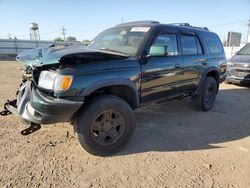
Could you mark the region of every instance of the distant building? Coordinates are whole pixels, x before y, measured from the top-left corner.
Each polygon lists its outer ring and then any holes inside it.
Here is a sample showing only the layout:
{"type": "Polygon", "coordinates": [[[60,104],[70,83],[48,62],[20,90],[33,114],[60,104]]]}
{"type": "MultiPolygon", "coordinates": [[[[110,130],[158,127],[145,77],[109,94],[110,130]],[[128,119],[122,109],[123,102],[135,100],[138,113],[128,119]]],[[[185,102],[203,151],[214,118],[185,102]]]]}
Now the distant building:
{"type": "Polygon", "coordinates": [[[243,34],[236,32],[228,32],[226,43],[226,46],[229,47],[236,47],[240,46],[241,40],[241,35],[243,34]]]}

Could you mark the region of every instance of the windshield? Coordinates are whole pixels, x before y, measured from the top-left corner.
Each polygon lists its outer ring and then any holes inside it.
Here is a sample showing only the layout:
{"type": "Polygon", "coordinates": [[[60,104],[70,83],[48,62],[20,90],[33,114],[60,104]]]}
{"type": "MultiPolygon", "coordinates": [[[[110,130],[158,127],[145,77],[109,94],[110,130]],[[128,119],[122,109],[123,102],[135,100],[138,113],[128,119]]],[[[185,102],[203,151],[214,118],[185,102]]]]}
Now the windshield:
{"type": "Polygon", "coordinates": [[[250,55],[250,44],[248,44],[242,48],[237,54],[238,55],[250,55]]]}
{"type": "Polygon", "coordinates": [[[116,52],[128,55],[130,55],[134,56],[137,52],[144,38],[146,33],[149,31],[150,27],[135,27],[127,26],[125,27],[117,27],[106,30],[99,34],[87,47],[93,49],[108,51],[116,52]]]}

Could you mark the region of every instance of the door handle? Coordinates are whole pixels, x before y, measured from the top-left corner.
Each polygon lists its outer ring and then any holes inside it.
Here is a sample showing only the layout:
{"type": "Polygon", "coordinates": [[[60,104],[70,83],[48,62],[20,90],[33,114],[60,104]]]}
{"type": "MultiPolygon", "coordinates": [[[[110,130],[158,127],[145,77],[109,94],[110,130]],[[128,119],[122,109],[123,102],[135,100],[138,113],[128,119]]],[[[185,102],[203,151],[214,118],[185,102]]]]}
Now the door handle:
{"type": "Polygon", "coordinates": [[[193,63],[202,63],[203,65],[207,65],[206,59],[204,58],[199,59],[193,60],[193,63]]]}
{"type": "Polygon", "coordinates": [[[175,66],[175,70],[176,69],[180,68],[180,64],[176,64],[175,66]]]}
{"type": "Polygon", "coordinates": [[[201,63],[206,61],[206,59],[204,58],[199,58],[201,59],[196,59],[192,61],[195,63],[201,63]]]}

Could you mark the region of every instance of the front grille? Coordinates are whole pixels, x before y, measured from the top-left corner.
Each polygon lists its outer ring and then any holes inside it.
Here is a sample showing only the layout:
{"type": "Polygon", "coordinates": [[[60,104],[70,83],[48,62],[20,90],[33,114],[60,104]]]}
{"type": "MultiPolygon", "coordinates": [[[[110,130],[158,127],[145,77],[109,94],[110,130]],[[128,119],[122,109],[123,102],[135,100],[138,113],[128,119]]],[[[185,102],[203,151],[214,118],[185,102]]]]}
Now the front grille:
{"type": "Polygon", "coordinates": [[[250,70],[246,69],[235,69],[237,72],[248,73],[249,75],[250,71],[250,70]]]}
{"type": "Polygon", "coordinates": [[[250,70],[248,69],[233,69],[232,68],[231,73],[233,76],[244,78],[242,77],[246,78],[250,78],[250,70]]]}
{"type": "Polygon", "coordinates": [[[248,63],[234,63],[234,67],[237,68],[248,68],[244,66],[247,64],[250,64],[248,63]]]}

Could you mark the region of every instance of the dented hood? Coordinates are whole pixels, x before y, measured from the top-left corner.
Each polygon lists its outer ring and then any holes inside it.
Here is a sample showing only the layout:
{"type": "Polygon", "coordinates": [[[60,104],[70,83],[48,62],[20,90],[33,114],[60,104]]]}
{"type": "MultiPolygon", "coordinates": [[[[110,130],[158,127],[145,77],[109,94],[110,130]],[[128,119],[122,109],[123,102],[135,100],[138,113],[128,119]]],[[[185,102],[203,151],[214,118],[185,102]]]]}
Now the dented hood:
{"type": "Polygon", "coordinates": [[[87,48],[86,46],[80,45],[71,45],[73,46],[65,45],[53,45],[48,47],[42,48],[37,48],[29,50],[27,50],[19,54],[16,58],[19,61],[26,65],[38,67],[39,66],[47,65],[52,64],[57,64],[62,63],[61,59],[64,58],[68,58],[68,62],[66,63],[70,64],[70,58],[78,57],[82,63],[92,61],[112,59],[121,59],[126,58],[129,56],[123,54],[101,50],[96,50],[87,48]]]}

